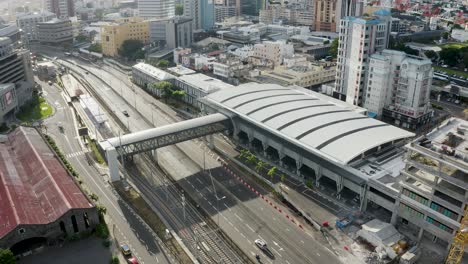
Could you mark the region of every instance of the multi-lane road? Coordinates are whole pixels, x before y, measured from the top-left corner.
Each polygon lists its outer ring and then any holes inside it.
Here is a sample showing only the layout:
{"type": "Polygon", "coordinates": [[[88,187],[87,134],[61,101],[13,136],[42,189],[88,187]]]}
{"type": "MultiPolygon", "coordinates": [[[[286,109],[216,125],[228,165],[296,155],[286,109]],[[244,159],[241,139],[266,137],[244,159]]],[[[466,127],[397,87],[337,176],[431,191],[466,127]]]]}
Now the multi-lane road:
{"type": "Polygon", "coordinates": [[[101,174],[102,170],[90,163],[85,154],[89,151],[81,142],[77,133],[78,124],[73,111],[64,98],[62,89],[37,80],[38,83],[43,87],[44,95],[48,102],[54,107],[55,111],[54,115],[43,122],[47,128],[46,133],[52,137],[66,157],[78,173],[88,189],[100,197],[98,202],[107,208],[107,216],[110,221],[109,226],[118,243],[128,243],[136,257],[137,256],[141,263],[175,263],[170,256],[166,254],[157,242],[155,235],[127,205],[118,198],[101,174]],[[59,130],[58,126],[59,122],[64,127],[63,132],[59,130]]]}
{"type": "MultiPolygon", "coordinates": [[[[354,258],[343,252],[336,253],[333,247],[319,234],[309,229],[302,230],[278,213],[274,208],[267,205],[244,186],[235,182],[219,169],[220,164],[208,154],[204,159],[204,149],[194,141],[188,141],[158,150],[159,165],[168,170],[174,178],[212,217],[215,222],[219,221],[220,228],[231,237],[241,249],[252,257],[256,254],[264,255],[255,246],[253,241],[258,238],[263,238],[269,245],[275,258],[264,257],[266,263],[338,263],[346,258],[348,262],[353,262],[354,258]],[[200,171],[204,163],[207,168],[213,168],[214,185],[208,176],[200,171]]],[[[177,120],[176,114],[169,108],[148,95],[138,87],[132,85],[125,74],[108,66],[84,64],[78,60],[73,63],[79,64],[89,72],[86,80],[92,84],[103,99],[108,103],[115,115],[128,125],[131,131],[138,131],[152,127],[153,122],[158,126],[172,123],[177,120]],[[123,109],[128,111],[129,118],[122,114],[123,109]]],[[[62,62],[68,67],[82,74],[86,74],[83,69],[72,63],[62,62]]]]}

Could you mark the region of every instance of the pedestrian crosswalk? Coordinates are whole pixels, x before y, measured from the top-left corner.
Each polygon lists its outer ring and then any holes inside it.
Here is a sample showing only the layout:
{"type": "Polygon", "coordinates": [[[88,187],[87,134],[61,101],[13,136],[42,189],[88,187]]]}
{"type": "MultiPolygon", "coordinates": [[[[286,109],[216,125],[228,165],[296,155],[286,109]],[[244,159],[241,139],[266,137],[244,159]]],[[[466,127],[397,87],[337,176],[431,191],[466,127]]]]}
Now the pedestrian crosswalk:
{"type": "Polygon", "coordinates": [[[79,152],[70,153],[66,154],[66,158],[70,158],[80,156],[85,154],[85,152],[81,151],[77,151],[79,152]]]}

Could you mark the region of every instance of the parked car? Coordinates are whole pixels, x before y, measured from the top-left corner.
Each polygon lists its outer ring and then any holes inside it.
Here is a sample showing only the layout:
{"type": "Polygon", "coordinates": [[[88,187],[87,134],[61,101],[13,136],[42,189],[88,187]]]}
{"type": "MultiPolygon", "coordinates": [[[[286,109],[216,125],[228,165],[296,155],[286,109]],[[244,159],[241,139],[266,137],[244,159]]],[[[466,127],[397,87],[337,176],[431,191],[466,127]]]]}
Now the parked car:
{"type": "Polygon", "coordinates": [[[128,258],[127,261],[128,264],[137,264],[139,263],[137,258],[135,257],[130,257],[132,258],[128,258]]]}
{"type": "Polygon", "coordinates": [[[129,112],[128,114],[127,110],[122,111],[122,113],[127,117],[129,117],[129,112]]]}
{"type": "Polygon", "coordinates": [[[120,249],[123,255],[126,256],[131,256],[131,254],[132,254],[130,249],[128,245],[124,243],[120,245],[120,249]]]}

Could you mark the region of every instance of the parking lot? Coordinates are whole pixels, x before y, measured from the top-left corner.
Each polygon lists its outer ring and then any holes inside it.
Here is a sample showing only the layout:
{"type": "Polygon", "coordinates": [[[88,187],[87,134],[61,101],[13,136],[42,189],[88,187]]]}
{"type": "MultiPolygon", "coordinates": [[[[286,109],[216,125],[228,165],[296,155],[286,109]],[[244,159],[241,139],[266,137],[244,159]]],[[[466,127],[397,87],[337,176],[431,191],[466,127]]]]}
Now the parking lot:
{"type": "MultiPolygon", "coordinates": [[[[94,263],[109,263],[112,256],[111,248],[104,247],[102,243],[102,239],[92,237],[84,239],[78,241],[65,243],[63,246],[46,248],[43,252],[25,257],[18,261],[19,264],[71,264],[94,263]]],[[[116,252],[113,255],[120,254],[116,252]]]]}

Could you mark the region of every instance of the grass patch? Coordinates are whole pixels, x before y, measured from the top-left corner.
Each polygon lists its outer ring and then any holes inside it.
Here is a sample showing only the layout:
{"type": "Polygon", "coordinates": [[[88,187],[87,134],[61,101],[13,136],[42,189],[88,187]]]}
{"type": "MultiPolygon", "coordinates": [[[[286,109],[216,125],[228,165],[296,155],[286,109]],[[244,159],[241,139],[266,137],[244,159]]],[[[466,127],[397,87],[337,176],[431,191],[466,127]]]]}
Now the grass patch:
{"type": "Polygon", "coordinates": [[[96,161],[100,164],[104,164],[105,162],[105,161],[98,148],[95,141],[88,138],[89,145],[93,153],[93,155],[96,161]]]}
{"type": "Polygon", "coordinates": [[[447,74],[461,76],[467,78],[468,78],[468,73],[466,72],[456,70],[448,68],[445,68],[437,66],[433,66],[435,70],[447,73],[447,74]]]}
{"type": "Polygon", "coordinates": [[[44,98],[38,96],[34,96],[31,102],[28,106],[23,107],[19,113],[17,114],[17,118],[24,122],[29,122],[37,120],[43,119],[51,115],[53,111],[51,106],[46,102],[44,98]]]}
{"type": "Polygon", "coordinates": [[[438,47],[443,48],[452,48],[461,49],[459,48],[467,47],[468,45],[468,43],[449,43],[441,45],[438,47]]]}

